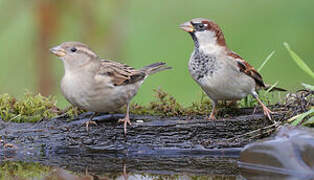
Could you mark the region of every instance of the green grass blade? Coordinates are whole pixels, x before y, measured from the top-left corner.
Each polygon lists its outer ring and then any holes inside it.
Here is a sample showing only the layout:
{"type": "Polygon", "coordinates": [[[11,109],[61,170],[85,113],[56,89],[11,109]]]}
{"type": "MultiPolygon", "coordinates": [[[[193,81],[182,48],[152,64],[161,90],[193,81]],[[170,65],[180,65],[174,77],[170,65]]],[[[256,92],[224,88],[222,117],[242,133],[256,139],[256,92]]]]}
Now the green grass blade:
{"type": "Polygon", "coordinates": [[[303,87],[312,91],[314,91],[314,86],[312,85],[307,84],[303,83],[302,84],[303,87]]]}
{"type": "Polygon", "coordinates": [[[291,124],[294,126],[299,125],[304,118],[309,115],[313,113],[314,113],[314,108],[313,108],[308,111],[293,117],[287,121],[289,122],[293,121],[292,122],[291,124]]]}
{"type": "Polygon", "coordinates": [[[265,91],[268,93],[275,87],[278,85],[279,81],[278,81],[275,83],[268,89],[265,91]]]}
{"type": "Polygon", "coordinates": [[[307,64],[292,50],[291,49],[288,43],[284,42],[283,44],[286,48],[290,54],[290,55],[292,58],[301,69],[308,74],[313,78],[314,78],[314,74],[307,64]]]}
{"type": "Polygon", "coordinates": [[[312,117],[303,123],[302,125],[307,126],[309,126],[314,125],[314,116],[312,117]]]}
{"type": "Polygon", "coordinates": [[[274,55],[275,51],[272,51],[266,58],[257,70],[259,73],[265,65],[270,59],[273,55],[274,55]]]}

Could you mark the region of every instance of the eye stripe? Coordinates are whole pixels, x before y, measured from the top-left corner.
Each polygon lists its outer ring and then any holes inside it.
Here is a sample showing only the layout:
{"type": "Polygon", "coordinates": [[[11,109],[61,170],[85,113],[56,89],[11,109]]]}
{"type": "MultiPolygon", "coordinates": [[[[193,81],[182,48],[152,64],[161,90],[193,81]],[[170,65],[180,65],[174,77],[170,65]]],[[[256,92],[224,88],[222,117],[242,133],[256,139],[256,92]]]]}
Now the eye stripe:
{"type": "Polygon", "coordinates": [[[94,52],[89,49],[85,47],[77,47],[76,50],[77,48],[77,52],[83,53],[90,57],[97,57],[97,56],[94,52]]]}

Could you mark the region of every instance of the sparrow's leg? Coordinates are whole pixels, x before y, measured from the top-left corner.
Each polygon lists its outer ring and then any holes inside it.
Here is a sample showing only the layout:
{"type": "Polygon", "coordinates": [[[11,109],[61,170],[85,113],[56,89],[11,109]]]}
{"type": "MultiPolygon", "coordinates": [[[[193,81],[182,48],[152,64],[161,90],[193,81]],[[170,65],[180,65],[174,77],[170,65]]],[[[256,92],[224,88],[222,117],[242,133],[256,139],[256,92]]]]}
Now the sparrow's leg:
{"type": "Polygon", "coordinates": [[[261,106],[262,106],[264,113],[265,116],[270,120],[271,120],[271,118],[270,114],[273,114],[273,112],[266,107],[259,98],[256,92],[254,93],[253,94],[253,95],[261,106]]]}
{"type": "Polygon", "coordinates": [[[216,107],[217,101],[213,100],[212,101],[212,111],[210,115],[207,119],[210,120],[216,120],[215,116],[216,112],[216,107]]]}
{"type": "Polygon", "coordinates": [[[252,116],[253,115],[256,113],[257,107],[256,105],[253,110],[252,116]]]}
{"type": "Polygon", "coordinates": [[[129,117],[129,102],[127,105],[127,110],[126,115],[123,119],[119,119],[119,122],[124,122],[124,133],[126,136],[127,130],[127,124],[131,125],[131,123],[129,117]]]}
{"type": "Polygon", "coordinates": [[[85,123],[86,125],[86,130],[89,131],[89,124],[97,125],[97,124],[94,120],[93,122],[93,118],[99,113],[94,112],[91,116],[89,120],[85,123]]]}
{"type": "Polygon", "coordinates": [[[124,180],[128,180],[128,175],[126,165],[124,162],[123,169],[123,174],[124,180]]]}

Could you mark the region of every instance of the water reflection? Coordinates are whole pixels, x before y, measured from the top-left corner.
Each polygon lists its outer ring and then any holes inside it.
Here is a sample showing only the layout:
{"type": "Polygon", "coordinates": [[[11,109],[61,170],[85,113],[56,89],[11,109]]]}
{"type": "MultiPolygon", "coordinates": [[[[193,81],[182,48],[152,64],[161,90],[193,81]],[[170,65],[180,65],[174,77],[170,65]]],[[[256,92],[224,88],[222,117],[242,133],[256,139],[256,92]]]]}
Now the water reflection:
{"type": "Polygon", "coordinates": [[[238,175],[213,174],[209,173],[197,174],[189,172],[180,172],[160,171],[157,173],[153,171],[135,171],[134,169],[130,172],[127,164],[121,164],[121,168],[117,169],[116,168],[116,172],[108,172],[104,168],[102,173],[96,173],[91,169],[86,168],[85,171],[73,171],[65,169],[58,167],[45,166],[39,163],[17,162],[7,161],[3,161],[0,166],[1,171],[0,176],[0,180],[15,179],[24,180],[28,179],[49,180],[114,180],[162,180],[166,179],[189,180],[204,180],[208,179],[213,180],[238,180],[243,179],[238,175]]]}
{"type": "Polygon", "coordinates": [[[115,169],[109,168],[108,170],[108,166],[103,166],[102,171],[100,168],[94,169],[92,164],[82,170],[82,166],[75,166],[73,162],[71,167],[65,167],[47,166],[40,163],[16,161],[2,161],[0,165],[0,180],[26,180],[30,179],[43,180],[235,180],[268,179],[291,180],[298,179],[298,177],[293,176],[289,176],[274,172],[269,172],[261,170],[257,171],[249,168],[237,167],[239,166],[234,167],[238,162],[234,159],[212,159],[213,163],[207,162],[208,163],[203,165],[204,161],[189,161],[191,169],[189,169],[184,166],[176,164],[179,162],[171,163],[168,159],[167,162],[173,167],[165,170],[161,164],[157,167],[150,166],[143,167],[143,161],[132,161],[134,164],[123,163],[119,163],[114,166],[115,169]],[[200,169],[195,169],[196,166],[200,169]]]}
{"type": "Polygon", "coordinates": [[[72,172],[61,169],[55,169],[54,172],[43,178],[41,179],[46,180],[50,180],[54,179],[63,180],[97,180],[95,179],[102,180],[169,180],[208,180],[239,180],[242,178],[234,176],[214,175],[196,175],[182,174],[166,175],[143,173],[130,173],[124,174],[123,172],[116,174],[112,174],[94,175],[90,174],[80,175],[74,175],[72,172]]]}

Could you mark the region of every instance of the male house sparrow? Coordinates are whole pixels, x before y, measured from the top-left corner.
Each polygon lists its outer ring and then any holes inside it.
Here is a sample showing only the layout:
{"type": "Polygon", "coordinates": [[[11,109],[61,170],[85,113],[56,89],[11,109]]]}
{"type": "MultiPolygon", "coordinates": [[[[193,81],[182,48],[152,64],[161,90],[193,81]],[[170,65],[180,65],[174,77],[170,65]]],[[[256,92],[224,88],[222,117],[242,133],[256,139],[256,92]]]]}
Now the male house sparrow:
{"type": "Polygon", "coordinates": [[[84,44],[79,42],[65,42],[60,45],[52,48],[49,50],[61,59],[64,64],[65,73],[62,79],[61,84],[62,93],[69,102],[73,105],[86,110],[94,112],[90,119],[86,124],[87,131],[89,123],[95,123],[92,120],[96,113],[107,112],[111,112],[118,109],[124,105],[127,105],[127,109],[125,118],[118,120],[124,122],[124,132],[126,135],[126,130],[127,122],[130,126],[131,124],[129,117],[129,102],[136,94],[140,86],[147,76],[163,70],[172,69],[161,62],[152,64],[144,67],[138,70],[124,64],[108,60],[102,59],[98,56],[84,44]]]}
{"type": "MultiPolygon", "coordinates": [[[[256,91],[261,88],[266,89],[270,87],[264,83],[261,75],[250,65],[242,58],[227,47],[223,33],[219,26],[214,22],[210,20],[202,18],[196,18],[180,25],[180,28],[187,32],[191,35],[194,42],[195,48],[190,58],[188,66],[189,71],[192,77],[201,87],[210,98],[212,102],[213,109],[210,115],[209,119],[215,119],[216,107],[218,100],[238,100],[243,98],[250,94],[255,98],[262,107],[265,115],[271,120],[270,114],[272,113],[260,100],[256,91]]],[[[273,90],[285,91],[284,89],[276,88],[273,90]]]]}

